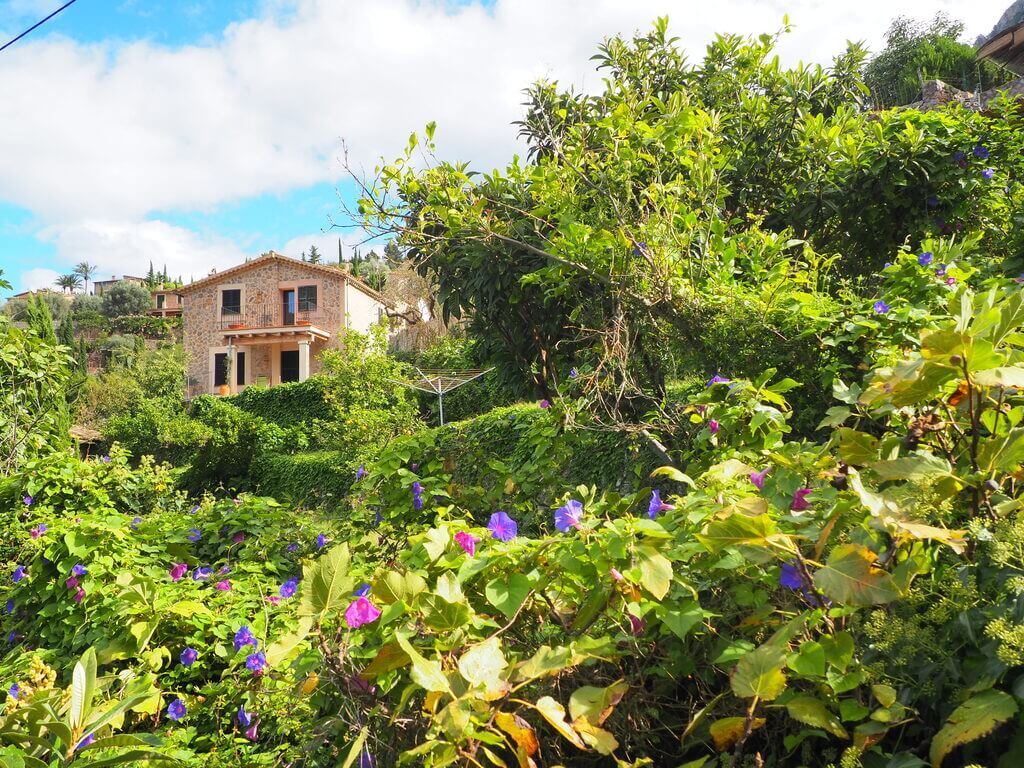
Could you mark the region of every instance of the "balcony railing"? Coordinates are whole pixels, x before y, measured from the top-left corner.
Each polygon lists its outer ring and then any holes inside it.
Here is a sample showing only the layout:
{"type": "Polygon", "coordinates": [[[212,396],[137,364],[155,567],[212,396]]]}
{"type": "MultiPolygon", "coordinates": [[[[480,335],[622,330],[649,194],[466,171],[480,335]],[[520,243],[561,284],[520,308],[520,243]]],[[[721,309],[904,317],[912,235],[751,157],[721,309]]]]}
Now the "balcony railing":
{"type": "Polygon", "coordinates": [[[231,311],[227,308],[221,308],[220,330],[239,330],[245,328],[268,328],[315,325],[324,320],[324,316],[315,305],[289,312],[282,304],[259,304],[246,306],[239,311],[231,311]]]}

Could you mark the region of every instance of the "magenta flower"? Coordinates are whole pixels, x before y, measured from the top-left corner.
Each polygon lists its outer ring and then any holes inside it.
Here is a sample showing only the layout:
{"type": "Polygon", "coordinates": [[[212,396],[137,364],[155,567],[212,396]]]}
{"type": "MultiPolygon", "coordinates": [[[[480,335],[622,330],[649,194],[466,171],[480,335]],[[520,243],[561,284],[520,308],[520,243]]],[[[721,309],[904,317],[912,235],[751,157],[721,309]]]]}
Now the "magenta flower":
{"type": "Polygon", "coordinates": [[[183,650],[180,656],[180,661],[183,666],[190,667],[198,658],[198,653],[194,648],[188,647],[183,650]]]}
{"type": "Polygon", "coordinates": [[[810,508],[810,504],[805,498],[814,491],[810,488],[801,488],[795,492],[790,506],[790,510],[795,511],[803,511],[810,508]]]}
{"type": "Polygon", "coordinates": [[[349,627],[354,629],[373,622],[381,615],[381,611],[366,597],[360,597],[351,603],[345,612],[345,620],[349,627]]]}
{"type": "Polygon", "coordinates": [[[265,600],[272,605],[276,606],[280,604],[282,598],[277,595],[265,595],[265,600]]]}
{"type": "Polygon", "coordinates": [[[749,478],[751,483],[759,490],[763,489],[766,477],[769,472],[770,468],[766,468],[759,472],[755,471],[750,473],[749,478]]]}
{"type": "Polygon", "coordinates": [[[169,570],[169,574],[172,582],[176,582],[182,579],[189,569],[186,563],[179,563],[172,566],[169,570]]]}
{"type": "Polygon", "coordinates": [[[171,702],[167,709],[167,716],[172,720],[179,721],[187,715],[187,709],[182,699],[178,698],[171,702]]]}
{"type": "Polygon", "coordinates": [[[258,718],[254,723],[245,730],[244,734],[247,739],[251,741],[257,740],[258,736],[258,729],[260,721],[258,718]]]}
{"type": "Polygon", "coordinates": [[[245,541],[246,536],[244,532],[238,531],[240,532],[236,532],[232,538],[233,544],[239,544],[245,541]]]}
{"type": "Polygon", "coordinates": [[[546,399],[544,399],[540,401],[539,406],[541,409],[549,409],[551,406],[551,402],[546,399]]]}
{"type": "Polygon", "coordinates": [[[947,276],[946,281],[945,281],[947,285],[951,286],[956,284],[956,280],[954,277],[950,276],[948,278],[947,276]]]}
{"type": "Polygon", "coordinates": [[[503,511],[499,511],[492,514],[488,523],[487,528],[492,534],[492,538],[505,542],[512,540],[517,536],[518,528],[516,521],[503,511]]]}
{"type": "Polygon", "coordinates": [[[72,576],[66,579],[65,584],[66,588],[73,589],[79,588],[80,582],[76,577],[72,576]]]}
{"type": "Polygon", "coordinates": [[[230,581],[225,579],[214,584],[216,590],[223,591],[231,591],[232,587],[230,581]]]}
{"type": "Polygon", "coordinates": [[[662,501],[659,490],[655,488],[652,492],[648,508],[648,517],[653,520],[662,512],[673,510],[675,506],[662,501]]]}
{"type": "Polygon", "coordinates": [[[33,540],[39,539],[48,529],[45,523],[41,523],[30,530],[30,535],[33,540]]]}
{"type": "Polygon", "coordinates": [[[76,592],[73,596],[73,600],[77,603],[81,603],[84,598],[86,594],[83,588],[79,586],[76,592]]]}
{"type": "Polygon", "coordinates": [[[718,433],[720,429],[720,425],[718,421],[712,418],[709,422],[708,427],[711,434],[713,435],[718,433]]]}
{"type": "Polygon", "coordinates": [[[476,544],[480,539],[467,532],[460,532],[454,535],[454,539],[459,546],[470,556],[475,556],[476,544]]]}
{"type": "Polygon", "coordinates": [[[555,527],[563,533],[574,527],[579,527],[581,518],[583,513],[583,504],[579,501],[571,499],[563,506],[558,508],[554,514],[554,519],[555,527]]]}
{"type": "Polygon", "coordinates": [[[613,567],[609,569],[609,574],[613,580],[620,582],[624,580],[623,574],[613,567]]]}
{"type": "Polygon", "coordinates": [[[630,624],[630,630],[632,635],[636,636],[640,635],[644,630],[646,625],[644,621],[636,617],[631,614],[627,614],[630,624]]]}

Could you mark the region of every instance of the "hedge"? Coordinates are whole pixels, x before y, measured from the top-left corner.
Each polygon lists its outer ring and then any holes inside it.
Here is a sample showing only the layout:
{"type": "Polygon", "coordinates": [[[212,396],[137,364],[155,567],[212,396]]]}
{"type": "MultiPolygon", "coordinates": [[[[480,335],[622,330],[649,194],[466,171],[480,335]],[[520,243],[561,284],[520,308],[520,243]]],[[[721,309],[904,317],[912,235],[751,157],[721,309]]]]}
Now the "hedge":
{"type": "Polygon", "coordinates": [[[264,453],[255,458],[251,467],[251,479],[259,493],[277,498],[312,504],[319,504],[340,500],[346,496],[353,482],[357,466],[351,458],[340,452],[332,451],[319,451],[294,454],[264,453]]]}
{"type": "Polygon", "coordinates": [[[227,399],[235,406],[247,412],[284,427],[289,427],[312,422],[316,418],[329,418],[333,411],[328,402],[328,393],[331,388],[330,378],[323,376],[315,376],[303,382],[278,384],[272,387],[249,386],[242,393],[227,399]]]}

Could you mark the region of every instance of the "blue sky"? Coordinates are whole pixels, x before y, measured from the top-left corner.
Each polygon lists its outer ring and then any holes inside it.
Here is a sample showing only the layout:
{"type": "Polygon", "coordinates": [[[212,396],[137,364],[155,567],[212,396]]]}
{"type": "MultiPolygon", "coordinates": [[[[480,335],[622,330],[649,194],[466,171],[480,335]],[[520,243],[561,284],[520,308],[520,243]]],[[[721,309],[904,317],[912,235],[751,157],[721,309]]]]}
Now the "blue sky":
{"type": "MultiPolygon", "coordinates": [[[[296,257],[312,243],[334,258],[342,235],[346,257],[360,236],[330,229],[331,216],[339,217],[338,193],[351,200],[354,188],[338,162],[343,137],[354,165],[370,170],[379,158],[399,155],[410,132],[436,120],[441,155],[487,168],[504,163],[520,149],[511,122],[520,116],[521,88],[543,76],[584,88],[600,86],[589,58],[603,36],[646,28],[657,15],[670,15],[672,29],[694,58],[715,32],[759,33],[778,29],[786,12],[797,27],[779,48],[784,61],[827,61],[851,38],[877,45],[891,16],[901,13],[921,18],[942,10],[965,17],[964,3],[951,0],[863,0],[856,4],[800,0],[724,0],[711,6],[694,0],[198,0],[79,0],[53,20],[0,55],[0,97],[6,124],[0,135],[0,268],[17,290],[47,285],[82,259],[98,266],[101,277],[145,272],[150,260],[189,280],[271,248],[296,257]]],[[[5,41],[61,5],[62,0],[0,0],[0,35],[5,41]]],[[[1009,0],[978,0],[971,5],[967,34],[986,33],[1009,0]]]]}

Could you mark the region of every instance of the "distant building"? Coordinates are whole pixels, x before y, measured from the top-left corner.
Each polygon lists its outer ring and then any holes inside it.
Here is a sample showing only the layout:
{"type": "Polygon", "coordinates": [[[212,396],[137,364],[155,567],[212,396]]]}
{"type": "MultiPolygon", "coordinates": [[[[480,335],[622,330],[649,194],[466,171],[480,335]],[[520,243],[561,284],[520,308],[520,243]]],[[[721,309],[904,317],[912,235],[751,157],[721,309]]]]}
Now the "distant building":
{"type": "Polygon", "coordinates": [[[251,384],[275,385],[284,382],[303,381],[319,370],[322,350],[341,347],[345,329],[367,331],[384,316],[389,304],[383,296],[349,273],[347,268],[303,262],[272,252],[174,290],[182,298],[183,342],[188,358],[189,389],[193,394],[238,392],[251,384]]]}
{"type": "Polygon", "coordinates": [[[104,292],[119,282],[126,282],[145,287],[147,286],[147,282],[145,278],[130,276],[126,275],[120,278],[115,275],[109,280],[98,280],[93,282],[93,288],[95,296],[102,296],[104,292]]]}
{"type": "Polygon", "coordinates": [[[168,289],[162,288],[150,291],[153,304],[147,314],[161,317],[180,316],[182,313],[182,302],[179,294],[180,288],[168,289]]]}

